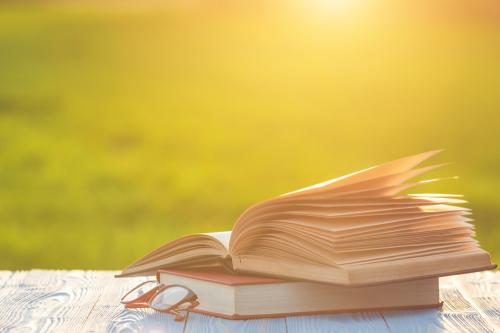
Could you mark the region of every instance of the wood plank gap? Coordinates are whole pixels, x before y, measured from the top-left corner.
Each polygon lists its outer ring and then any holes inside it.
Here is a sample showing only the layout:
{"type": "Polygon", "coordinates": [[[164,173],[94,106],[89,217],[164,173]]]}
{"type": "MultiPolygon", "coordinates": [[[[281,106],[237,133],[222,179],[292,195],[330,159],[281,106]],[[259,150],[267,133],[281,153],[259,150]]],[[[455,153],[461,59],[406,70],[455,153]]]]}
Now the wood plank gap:
{"type": "Polygon", "coordinates": [[[99,301],[102,295],[102,292],[98,294],[97,298],[91,308],[86,316],[83,321],[81,325],[84,326],[86,325],[87,321],[90,317],[92,313],[92,312],[95,308],[99,301]]]}
{"type": "Polygon", "coordinates": [[[185,319],[183,327],[182,333],[185,333],[187,325],[187,323],[189,319],[191,312],[188,312],[185,319]]]}
{"type": "Polygon", "coordinates": [[[392,333],[392,330],[389,325],[383,313],[383,312],[380,311],[378,312],[379,314],[382,318],[389,333],[392,333]]]}

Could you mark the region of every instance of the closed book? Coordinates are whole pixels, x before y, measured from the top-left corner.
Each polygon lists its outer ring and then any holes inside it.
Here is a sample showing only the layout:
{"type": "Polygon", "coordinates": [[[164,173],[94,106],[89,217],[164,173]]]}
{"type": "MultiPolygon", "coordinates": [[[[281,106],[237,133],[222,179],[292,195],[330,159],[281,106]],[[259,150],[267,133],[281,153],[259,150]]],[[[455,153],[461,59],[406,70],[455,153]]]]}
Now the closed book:
{"type": "Polygon", "coordinates": [[[192,290],[198,297],[199,305],[192,312],[206,314],[228,319],[248,319],[329,313],[391,309],[411,309],[433,307],[439,306],[439,279],[435,277],[377,285],[353,287],[302,281],[294,281],[257,276],[235,275],[222,272],[208,271],[160,270],[157,274],[157,278],[160,283],[182,285],[192,290]]]}

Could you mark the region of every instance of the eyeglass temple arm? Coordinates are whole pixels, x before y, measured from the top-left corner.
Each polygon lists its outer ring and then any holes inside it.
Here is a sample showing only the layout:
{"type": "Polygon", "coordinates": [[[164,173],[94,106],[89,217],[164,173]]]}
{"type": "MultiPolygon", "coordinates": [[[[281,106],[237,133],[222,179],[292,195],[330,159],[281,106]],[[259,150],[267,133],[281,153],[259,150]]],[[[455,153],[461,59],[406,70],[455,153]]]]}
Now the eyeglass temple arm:
{"type": "Polygon", "coordinates": [[[149,302],[152,297],[156,294],[159,288],[158,286],[145,293],[133,301],[124,304],[125,308],[145,308],[149,307],[149,302]]]}
{"type": "Polygon", "coordinates": [[[190,312],[188,311],[198,306],[199,304],[200,303],[196,300],[192,301],[190,301],[191,304],[186,308],[181,310],[177,309],[172,309],[171,312],[175,315],[174,320],[177,321],[184,321],[187,316],[187,314],[183,314],[179,311],[183,311],[190,312]]]}

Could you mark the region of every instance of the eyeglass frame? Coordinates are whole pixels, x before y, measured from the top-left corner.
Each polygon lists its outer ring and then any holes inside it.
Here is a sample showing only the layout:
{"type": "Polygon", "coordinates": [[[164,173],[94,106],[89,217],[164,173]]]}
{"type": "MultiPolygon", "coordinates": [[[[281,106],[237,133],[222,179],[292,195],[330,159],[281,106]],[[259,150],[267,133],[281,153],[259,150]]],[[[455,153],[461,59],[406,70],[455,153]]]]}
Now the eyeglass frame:
{"type": "Polygon", "coordinates": [[[149,280],[141,283],[133,288],[121,298],[120,303],[124,305],[124,307],[128,309],[141,308],[150,308],[163,313],[172,313],[176,315],[175,320],[177,321],[184,320],[185,316],[180,315],[180,311],[189,311],[200,304],[197,300],[198,296],[191,289],[179,284],[172,284],[168,285],[154,280],[149,280]],[[179,287],[188,291],[188,294],[178,302],[165,309],[158,308],[152,305],[152,300],[160,293],[167,289],[168,289],[173,287],[179,287]],[[149,283],[156,283],[155,287],[134,299],[128,301],[124,301],[125,298],[137,289],[149,283]],[[180,306],[187,303],[191,303],[187,308],[179,309],[180,306]]]}

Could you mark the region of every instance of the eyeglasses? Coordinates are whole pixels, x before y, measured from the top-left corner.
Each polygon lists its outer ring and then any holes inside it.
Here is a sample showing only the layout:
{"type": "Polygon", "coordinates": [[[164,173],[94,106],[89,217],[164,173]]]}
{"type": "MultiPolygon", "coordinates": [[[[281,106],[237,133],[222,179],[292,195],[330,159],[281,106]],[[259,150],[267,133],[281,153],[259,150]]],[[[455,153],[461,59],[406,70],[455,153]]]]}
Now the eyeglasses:
{"type": "Polygon", "coordinates": [[[199,305],[196,294],[188,288],[180,285],[166,285],[153,280],[149,281],[146,281],[140,284],[127,293],[122,297],[121,302],[127,308],[151,308],[157,311],[175,314],[175,321],[181,321],[185,319],[188,311],[199,305]],[[186,311],[185,315],[180,313],[186,311]]]}

